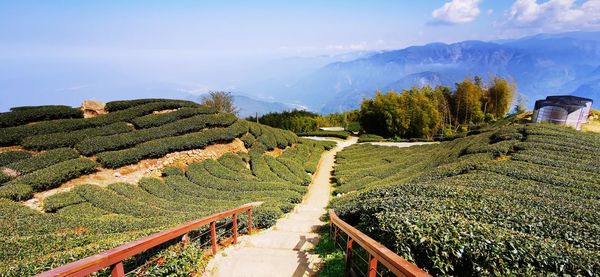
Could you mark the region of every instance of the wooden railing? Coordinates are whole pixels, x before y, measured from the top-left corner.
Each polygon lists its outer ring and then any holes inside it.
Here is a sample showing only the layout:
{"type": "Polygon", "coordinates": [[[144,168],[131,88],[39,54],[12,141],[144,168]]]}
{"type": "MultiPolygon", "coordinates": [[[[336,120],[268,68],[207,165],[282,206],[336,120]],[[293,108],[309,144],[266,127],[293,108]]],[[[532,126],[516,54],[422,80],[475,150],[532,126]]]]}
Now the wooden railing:
{"type": "Polygon", "coordinates": [[[335,245],[339,245],[339,241],[344,239],[345,234],[345,247],[342,243],[341,248],[344,249],[345,261],[345,276],[362,276],[356,272],[357,267],[354,261],[353,252],[354,243],[356,243],[364,249],[369,256],[367,260],[364,260],[366,267],[366,274],[361,274],[370,277],[374,277],[380,275],[377,268],[379,263],[383,264],[389,272],[397,276],[430,276],[429,274],[412,263],[405,260],[384,246],[342,220],[336,215],[333,209],[329,209],[330,229],[330,235],[335,245]]]}
{"type": "Polygon", "coordinates": [[[211,215],[152,235],[117,247],[96,255],[85,258],[80,260],[36,275],[40,277],[59,276],[85,276],[110,266],[112,277],[125,276],[123,261],[126,259],[166,243],[180,237],[183,243],[186,244],[190,242],[189,233],[210,224],[211,249],[214,256],[217,251],[217,245],[216,222],[232,216],[232,233],[233,243],[237,243],[238,233],[238,214],[248,212],[248,234],[252,234],[252,208],[260,203],[250,203],[234,209],[211,215]]]}

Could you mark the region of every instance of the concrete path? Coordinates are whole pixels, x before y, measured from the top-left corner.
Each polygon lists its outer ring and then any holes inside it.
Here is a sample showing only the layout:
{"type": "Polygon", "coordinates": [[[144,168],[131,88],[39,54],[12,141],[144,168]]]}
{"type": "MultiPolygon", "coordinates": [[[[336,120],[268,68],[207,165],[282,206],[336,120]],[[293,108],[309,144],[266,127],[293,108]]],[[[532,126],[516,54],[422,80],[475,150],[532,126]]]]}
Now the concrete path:
{"type": "Polygon", "coordinates": [[[335,154],[344,148],[357,142],[357,138],[353,137],[348,140],[339,142],[335,148],[322,154],[318,169],[303,201],[291,212],[277,222],[274,227],[255,235],[240,238],[240,243],[225,249],[214,257],[209,263],[204,276],[262,276],[315,276],[318,270],[319,260],[318,255],[311,254],[306,251],[318,243],[319,237],[316,231],[324,224],[321,218],[325,214],[331,193],[331,187],[330,180],[335,160],[335,154]]]}

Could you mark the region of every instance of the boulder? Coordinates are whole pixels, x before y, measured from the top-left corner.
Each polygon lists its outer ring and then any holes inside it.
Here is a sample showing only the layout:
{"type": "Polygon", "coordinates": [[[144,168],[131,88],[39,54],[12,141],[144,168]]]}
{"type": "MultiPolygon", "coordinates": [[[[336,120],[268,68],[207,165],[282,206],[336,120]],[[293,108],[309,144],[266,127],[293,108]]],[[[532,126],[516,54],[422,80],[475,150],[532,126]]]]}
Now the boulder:
{"type": "Polygon", "coordinates": [[[105,109],[105,103],[99,101],[93,100],[86,100],[82,103],[81,108],[84,113],[84,118],[89,118],[108,113],[105,109]]]}

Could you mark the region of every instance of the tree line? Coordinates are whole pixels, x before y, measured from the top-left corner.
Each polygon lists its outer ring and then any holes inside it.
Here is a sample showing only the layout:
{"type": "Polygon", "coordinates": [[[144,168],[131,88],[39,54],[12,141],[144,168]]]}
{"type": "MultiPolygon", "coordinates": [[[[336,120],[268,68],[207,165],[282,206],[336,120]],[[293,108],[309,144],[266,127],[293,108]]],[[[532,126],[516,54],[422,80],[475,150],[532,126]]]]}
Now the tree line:
{"type": "Polygon", "coordinates": [[[486,85],[480,77],[466,79],[456,84],[454,90],[446,86],[438,86],[434,88],[427,86],[420,88],[414,87],[399,93],[392,90],[385,93],[378,91],[373,98],[362,101],[359,113],[359,121],[366,132],[389,137],[416,138],[426,138],[430,139],[437,135],[449,135],[459,132],[467,131],[471,126],[477,125],[503,117],[508,113],[516,90],[516,85],[503,78],[495,77],[486,85]]]}

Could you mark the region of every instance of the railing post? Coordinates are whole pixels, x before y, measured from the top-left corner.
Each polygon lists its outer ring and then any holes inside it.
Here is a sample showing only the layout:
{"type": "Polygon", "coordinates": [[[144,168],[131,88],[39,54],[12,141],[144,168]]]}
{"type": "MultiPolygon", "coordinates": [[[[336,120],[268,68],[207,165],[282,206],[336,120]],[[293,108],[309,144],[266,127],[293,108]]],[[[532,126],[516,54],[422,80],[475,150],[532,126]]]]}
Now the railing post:
{"type": "Polygon", "coordinates": [[[346,261],[345,272],[345,276],[351,276],[352,264],[352,252],[353,240],[352,238],[348,236],[348,240],[346,248],[346,261]]]}
{"type": "Polygon", "coordinates": [[[190,238],[188,233],[187,233],[183,235],[181,239],[184,246],[185,246],[189,245],[190,241],[190,238]]]}
{"type": "Polygon", "coordinates": [[[337,240],[339,233],[339,229],[338,227],[334,225],[334,231],[333,238],[334,246],[338,245],[337,244],[337,240]]]}
{"type": "Polygon", "coordinates": [[[248,234],[251,235],[252,233],[252,209],[251,207],[248,211],[248,234]]]}
{"type": "Polygon", "coordinates": [[[370,255],[369,267],[368,276],[369,277],[376,277],[377,275],[377,270],[378,260],[372,255],[370,255]]]}
{"type": "Polygon", "coordinates": [[[217,222],[213,221],[210,226],[211,232],[211,237],[212,251],[213,255],[216,255],[217,251],[216,236],[216,223],[217,222]]]}
{"type": "Polygon", "coordinates": [[[234,214],[233,215],[233,220],[232,218],[233,224],[233,244],[236,244],[237,242],[238,233],[237,218],[237,213],[236,213],[234,214]]]}
{"type": "Polygon", "coordinates": [[[114,277],[125,277],[124,267],[122,262],[120,262],[111,266],[111,276],[114,277]]]}

